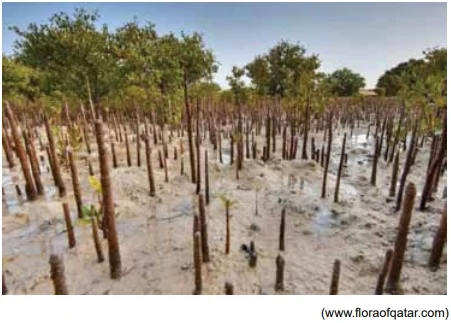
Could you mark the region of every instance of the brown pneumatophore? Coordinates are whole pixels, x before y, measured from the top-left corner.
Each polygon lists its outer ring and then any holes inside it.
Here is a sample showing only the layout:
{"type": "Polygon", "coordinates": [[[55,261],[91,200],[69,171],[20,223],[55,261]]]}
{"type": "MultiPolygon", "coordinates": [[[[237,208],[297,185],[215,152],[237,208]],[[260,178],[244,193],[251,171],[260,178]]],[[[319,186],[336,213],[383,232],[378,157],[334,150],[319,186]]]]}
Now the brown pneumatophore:
{"type": "Polygon", "coordinates": [[[382,269],[380,273],[379,274],[377,282],[375,291],[375,295],[382,295],[386,277],[388,272],[389,267],[393,254],[393,249],[388,249],[386,252],[384,261],[382,269]]]}
{"type": "Polygon", "coordinates": [[[416,188],[413,183],[409,183],[406,187],[402,211],[399,222],[392,260],[390,264],[386,286],[387,292],[392,293],[399,291],[399,282],[404,259],[404,255],[407,243],[407,239],[416,193],[416,188]]]}
{"type": "Polygon", "coordinates": [[[205,197],[206,205],[209,205],[210,201],[209,181],[209,177],[208,158],[208,150],[205,150],[205,197]]]}
{"type": "Polygon", "coordinates": [[[97,256],[98,262],[100,263],[104,261],[104,256],[101,243],[98,232],[98,227],[97,220],[93,217],[91,217],[91,225],[93,240],[97,256]]]}
{"type": "Polygon", "coordinates": [[[7,134],[5,129],[3,127],[2,129],[2,144],[6,157],[9,167],[12,168],[15,166],[14,157],[14,155],[11,146],[10,140],[8,135],[7,134]]]}
{"type": "Polygon", "coordinates": [[[30,173],[30,168],[23,144],[22,144],[17,126],[16,120],[13,112],[10,107],[8,102],[6,102],[6,106],[4,108],[5,114],[9,121],[11,128],[11,132],[15,146],[15,149],[21,165],[25,180],[25,187],[27,198],[28,200],[32,201],[37,199],[37,193],[36,189],[31,172],[30,173]]]}
{"type": "Polygon", "coordinates": [[[118,164],[116,154],[115,145],[114,141],[111,141],[111,148],[112,156],[113,168],[117,168],[118,166],[118,164]]]}
{"type": "Polygon", "coordinates": [[[322,189],[321,198],[325,198],[326,197],[327,177],[329,164],[331,152],[332,140],[332,115],[331,113],[329,120],[328,128],[329,130],[328,140],[327,153],[325,160],[324,172],[323,176],[322,189]]]}
{"type": "Polygon", "coordinates": [[[444,246],[447,239],[447,208],[445,203],[442,213],[440,223],[438,229],[434,238],[431,251],[428,265],[432,270],[436,270],[439,266],[441,257],[443,253],[444,246]]]}
{"type": "Polygon", "coordinates": [[[282,210],[281,215],[280,229],[279,236],[279,251],[285,251],[285,215],[286,211],[285,206],[282,210]]]}
{"type": "Polygon", "coordinates": [[[378,150],[379,144],[379,136],[376,136],[374,152],[372,167],[371,178],[371,185],[374,186],[376,185],[377,173],[377,167],[379,155],[379,148],[378,150]]]}
{"type": "Polygon", "coordinates": [[[396,193],[396,187],[398,175],[399,167],[399,149],[396,153],[393,164],[391,181],[390,184],[389,195],[390,197],[394,197],[396,193]]]}
{"type": "Polygon", "coordinates": [[[285,261],[282,255],[279,254],[276,259],[276,277],[275,290],[278,291],[283,291],[284,289],[284,269],[285,261]]]}
{"type": "Polygon", "coordinates": [[[68,291],[65,276],[64,270],[64,266],[62,260],[58,255],[52,254],[50,257],[49,261],[51,269],[51,278],[53,282],[54,290],[55,295],[68,295],[68,291]]]}
{"type": "Polygon", "coordinates": [[[98,147],[100,170],[100,178],[102,189],[103,212],[104,216],[103,218],[105,222],[107,230],[108,247],[110,270],[110,277],[113,279],[120,279],[122,272],[121,259],[115,221],[115,215],[109,167],[108,162],[108,154],[103,139],[103,126],[102,121],[96,119],[95,126],[97,143],[98,147]]]}
{"type": "Polygon", "coordinates": [[[200,222],[201,240],[202,258],[203,262],[209,262],[210,260],[208,241],[208,234],[206,216],[205,211],[204,198],[202,194],[198,195],[199,212],[200,222]]]}
{"type": "Polygon", "coordinates": [[[395,210],[398,211],[400,210],[403,198],[404,191],[404,187],[411,167],[411,160],[416,139],[417,126],[418,124],[416,120],[413,130],[410,143],[405,162],[402,174],[401,175],[396,202],[395,210]]]}
{"type": "Polygon", "coordinates": [[[226,238],[225,253],[228,254],[229,254],[230,250],[230,213],[229,215],[230,209],[230,202],[228,199],[225,204],[226,208],[226,238]]]}
{"type": "Polygon", "coordinates": [[[252,241],[250,242],[249,255],[249,265],[251,268],[255,268],[257,264],[258,254],[257,254],[255,246],[254,241],[252,241]]]}
{"type": "Polygon", "coordinates": [[[224,286],[224,289],[225,295],[233,295],[234,293],[234,287],[232,283],[230,282],[226,282],[224,286]]]}
{"type": "Polygon", "coordinates": [[[341,154],[338,171],[336,182],[335,190],[334,195],[334,202],[337,203],[339,199],[339,193],[340,183],[343,166],[345,156],[346,140],[346,134],[345,132],[343,139],[341,154]]]}
{"type": "Polygon", "coordinates": [[[53,136],[51,132],[50,126],[47,115],[44,112],[44,122],[48,139],[51,157],[53,165],[55,180],[57,186],[59,190],[59,194],[61,198],[62,197],[66,196],[66,190],[62,176],[60,165],[58,157],[56,153],[56,149],[54,140],[53,136]]]}
{"type": "Polygon", "coordinates": [[[128,135],[127,127],[124,123],[125,135],[126,153],[127,162],[127,166],[130,167],[132,166],[130,151],[128,135]]]}
{"type": "Polygon", "coordinates": [[[2,295],[7,295],[8,293],[8,289],[7,287],[4,273],[2,271],[2,295]]]}
{"type": "Polygon", "coordinates": [[[200,229],[199,218],[197,214],[194,216],[193,235],[193,256],[195,281],[195,285],[194,294],[199,296],[202,292],[202,264],[201,241],[201,234],[200,229]]]}
{"type": "Polygon", "coordinates": [[[444,113],[443,125],[443,129],[439,145],[438,144],[437,150],[438,150],[435,156],[428,169],[423,190],[422,192],[419,209],[422,211],[426,210],[426,205],[431,195],[433,188],[433,184],[434,180],[440,171],[440,167],[442,163],[445,156],[447,145],[447,124],[446,113],[444,113]]]}
{"type": "Polygon", "coordinates": [[[167,160],[166,156],[163,156],[163,164],[164,168],[165,182],[167,183],[169,182],[168,175],[168,169],[167,160]]]}
{"type": "Polygon", "coordinates": [[[83,205],[82,200],[81,189],[76,164],[74,160],[74,156],[72,151],[70,150],[69,149],[68,154],[71,172],[73,187],[74,195],[76,203],[77,209],[78,217],[81,218],[83,217],[82,206],[83,205]]]}
{"type": "Polygon", "coordinates": [[[39,160],[38,160],[34,146],[32,142],[31,136],[30,132],[28,132],[24,130],[22,133],[23,134],[24,142],[26,149],[27,154],[29,158],[31,169],[35,184],[36,184],[37,194],[42,196],[45,193],[42,181],[40,175],[39,160]]]}
{"type": "Polygon", "coordinates": [[[334,262],[333,267],[332,277],[331,281],[330,290],[330,295],[337,295],[339,290],[339,286],[340,270],[341,264],[340,260],[336,259],[334,262]]]}
{"type": "Polygon", "coordinates": [[[147,169],[149,185],[149,195],[151,196],[155,196],[156,194],[154,176],[152,164],[151,159],[151,155],[152,151],[150,147],[149,139],[150,138],[146,137],[145,142],[145,151],[146,157],[147,169]]]}
{"type": "Polygon", "coordinates": [[[68,238],[68,243],[69,249],[75,247],[76,243],[75,235],[74,233],[74,229],[70,215],[70,212],[69,207],[67,202],[66,202],[64,203],[63,204],[63,209],[65,222],[67,230],[68,238]]]}

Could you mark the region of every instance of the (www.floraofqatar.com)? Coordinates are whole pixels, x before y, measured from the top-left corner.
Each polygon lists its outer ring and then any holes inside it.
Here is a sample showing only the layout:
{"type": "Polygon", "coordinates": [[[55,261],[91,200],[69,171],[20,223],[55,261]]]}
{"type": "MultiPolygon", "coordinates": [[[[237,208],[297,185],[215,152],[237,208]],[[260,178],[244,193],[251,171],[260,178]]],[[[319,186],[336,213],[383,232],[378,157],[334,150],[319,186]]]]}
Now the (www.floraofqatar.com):
{"type": "Polygon", "coordinates": [[[403,308],[405,309],[393,309],[389,308],[381,310],[373,309],[367,309],[357,308],[348,310],[330,309],[323,308],[321,313],[323,320],[330,318],[391,318],[395,320],[402,318],[440,318],[448,321],[449,314],[449,310],[445,307],[444,309],[425,310],[411,309],[403,308]]]}

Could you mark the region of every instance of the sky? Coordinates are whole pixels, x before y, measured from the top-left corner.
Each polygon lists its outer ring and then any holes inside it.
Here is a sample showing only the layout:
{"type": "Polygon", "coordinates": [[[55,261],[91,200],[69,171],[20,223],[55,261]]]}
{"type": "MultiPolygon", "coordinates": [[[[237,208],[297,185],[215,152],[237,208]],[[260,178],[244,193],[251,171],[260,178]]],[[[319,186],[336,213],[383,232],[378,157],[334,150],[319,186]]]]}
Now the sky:
{"type": "Polygon", "coordinates": [[[425,49],[436,47],[446,47],[446,3],[82,3],[2,3],[2,53],[13,54],[13,43],[17,36],[7,28],[14,25],[25,29],[30,22],[45,23],[53,13],[63,11],[69,13],[76,7],[99,11],[101,23],[106,23],[112,30],[135,18],[142,23],[149,21],[155,24],[158,33],[163,34],[171,31],[175,33],[196,31],[202,33],[207,47],[213,50],[220,67],[215,79],[223,87],[227,87],[226,76],[230,74],[233,65],[243,66],[252,60],[256,55],[265,53],[282,39],[299,44],[306,48],[308,54],[318,54],[321,61],[321,71],[330,73],[337,69],[346,67],[362,75],[366,80],[366,88],[373,88],[379,78],[385,71],[410,58],[420,58],[425,49]]]}

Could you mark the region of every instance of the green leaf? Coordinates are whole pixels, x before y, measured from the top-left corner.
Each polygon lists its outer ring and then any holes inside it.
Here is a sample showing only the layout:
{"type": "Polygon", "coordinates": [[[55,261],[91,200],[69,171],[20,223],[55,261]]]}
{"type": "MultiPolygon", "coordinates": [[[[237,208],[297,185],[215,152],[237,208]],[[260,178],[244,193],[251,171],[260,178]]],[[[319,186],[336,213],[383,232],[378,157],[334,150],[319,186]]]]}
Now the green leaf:
{"type": "Polygon", "coordinates": [[[79,218],[77,221],[78,224],[81,225],[91,225],[91,220],[92,222],[91,218],[79,218]]]}
{"type": "Polygon", "coordinates": [[[97,178],[93,176],[89,176],[88,179],[88,181],[92,189],[99,193],[103,192],[102,191],[101,183],[100,182],[97,178]]]}
{"type": "Polygon", "coordinates": [[[91,209],[85,205],[82,205],[82,212],[83,218],[89,218],[93,216],[91,213],[91,209]]]}
{"type": "Polygon", "coordinates": [[[222,195],[219,195],[219,197],[221,201],[224,205],[226,205],[228,201],[228,199],[224,194],[220,194],[222,195]]]}

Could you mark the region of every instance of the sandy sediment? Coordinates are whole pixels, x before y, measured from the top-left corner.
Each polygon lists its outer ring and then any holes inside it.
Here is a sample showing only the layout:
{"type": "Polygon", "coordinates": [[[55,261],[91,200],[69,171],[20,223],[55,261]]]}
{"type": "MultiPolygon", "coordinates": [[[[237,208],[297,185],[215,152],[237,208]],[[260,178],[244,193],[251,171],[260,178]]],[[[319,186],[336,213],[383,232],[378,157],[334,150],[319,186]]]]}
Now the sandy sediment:
{"type": "MultiPolygon", "coordinates": [[[[209,151],[210,189],[211,203],[206,208],[211,262],[203,265],[203,294],[223,294],[225,281],[234,283],[234,294],[274,294],[281,208],[286,207],[284,291],[278,293],[297,294],[328,294],[334,259],[341,260],[340,294],[373,294],[387,249],[393,246],[400,214],[394,212],[394,201],[388,200],[391,166],[379,159],[376,187],[370,185],[373,144],[373,137],[366,139],[366,125],[361,125],[347,140],[348,165],[343,169],[338,203],[332,203],[344,129],[335,130],[327,188],[327,198],[320,199],[323,168],[312,160],[300,160],[300,148],[297,161],[281,160],[281,136],[277,137],[277,151],[267,163],[257,160],[245,160],[239,180],[235,180],[235,165],[229,165],[229,141],[223,139],[223,165],[207,140],[202,143],[201,156],[206,147],[209,151]],[[225,208],[219,195],[225,195],[235,202],[231,209],[231,252],[225,255],[225,208]],[[246,253],[241,250],[242,244],[249,244],[251,240],[255,242],[258,259],[256,268],[249,267],[246,253]],[[254,214],[258,195],[258,215],[254,214]]],[[[179,147],[179,138],[174,138],[169,145],[169,183],[164,183],[164,170],[158,167],[157,149],[153,149],[152,158],[156,187],[156,197],[150,197],[143,143],[142,166],[136,167],[136,143],[130,139],[133,167],[126,167],[125,143],[116,143],[119,168],[111,169],[118,232],[124,276],[115,282],[109,278],[108,261],[98,264],[89,223],[78,222],[69,169],[64,169],[63,176],[68,192],[66,198],[60,198],[47,167],[47,156],[41,166],[46,195],[30,203],[15,194],[15,185],[25,186],[19,166],[9,169],[3,160],[2,242],[3,266],[10,294],[53,294],[48,261],[51,252],[62,254],[69,294],[192,294],[194,287],[192,216],[198,210],[194,184],[190,183],[188,147],[185,137],[185,175],[180,175],[180,161],[172,159],[173,146],[179,147]],[[77,246],[69,251],[62,206],[63,201],[69,203],[74,224],[77,246]]],[[[446,174],[440,181],[437,196],[425,213],[417,211],[429,155],[428,143],[419,152],[407,180],[416,184],[418,191],[402,274],[402,286],[406,294],[446,294],[446,247],[439,271],[431,272],[427,266],[429,254],[445,200],[441,193],[446,183],[446,174]]],[[[83,151],[78,153],[78,170],[85,204],[96,203],[96,196],[88,182],[87,154],[83,151]]],[[[93,152],[90,157],[97,177],[99,173],[97,155],[93,152]]],[[[323,133],[312,133],[319,149],[323,143],[323,133]]],[[[264,142],[264,137],[258,138],[259,156],[264,142]]],[[[402,151],[399,162],[402,168],[406,153],[402,151]]],[[[107,244],[103,239],[102,243],[106,256],[107,244]]],[[[45,156],[45,150],[38,153],[45,156]]]]}

